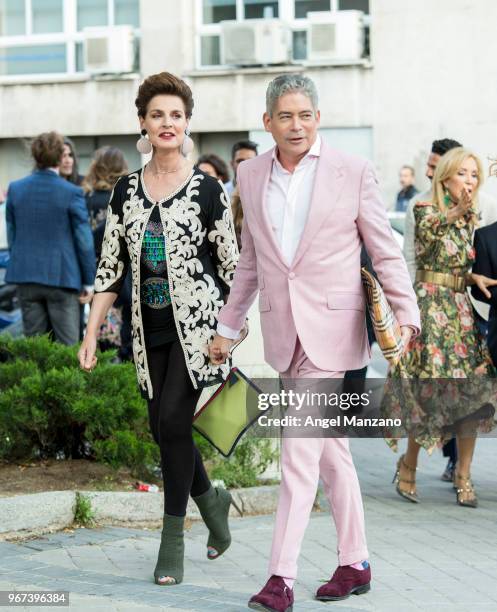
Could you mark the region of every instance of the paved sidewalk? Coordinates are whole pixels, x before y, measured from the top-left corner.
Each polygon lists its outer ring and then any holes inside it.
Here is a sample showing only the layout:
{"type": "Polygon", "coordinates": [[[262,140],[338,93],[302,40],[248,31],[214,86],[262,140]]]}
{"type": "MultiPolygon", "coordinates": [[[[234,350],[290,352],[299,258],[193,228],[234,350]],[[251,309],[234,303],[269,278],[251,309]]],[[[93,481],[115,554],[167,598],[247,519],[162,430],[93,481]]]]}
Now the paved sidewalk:
{"type": "MultiPolygon", "coordinates": [[[[495,580],[497,573],[497,440],[487,439],[478,441],[474,467],[474,479],[481,505],[477,510],[458,507],[450,485],[438,479],[445,463],[439,452],[430,458],[423,452],[418,476],[421,505],[410,504],[397,496],[391,483],[396,458],[381,440],[354,440],[352,447],[363,490],[374,583],[370,593],[341,602],[325,604],[313,601],[312,596],[321,581],[328,578],[335,566],[336,537],[328,513],[316,513],[311,518],[301,555],[299,581],[296,586],[295,612],[327,610],[395,612],[426,611],[496,611],[497,607],[495,580]]],[[[19,544],[0,543],[0,589],[62,589],[70,591],[71,611],[103,610],[132,612],[146,610],[239,612],[246,609],[246,600],[264,584],[274,518],[267,516],[232,520],[233,545],[226,555],[213,563],[205,558],[206,531],[202,524],[194,524],[187,537],[185,583],[176,587],[157,587],[151,581],[159,539],[159,532],[117,528],[110,528],[60,533],[19,544]]]]}

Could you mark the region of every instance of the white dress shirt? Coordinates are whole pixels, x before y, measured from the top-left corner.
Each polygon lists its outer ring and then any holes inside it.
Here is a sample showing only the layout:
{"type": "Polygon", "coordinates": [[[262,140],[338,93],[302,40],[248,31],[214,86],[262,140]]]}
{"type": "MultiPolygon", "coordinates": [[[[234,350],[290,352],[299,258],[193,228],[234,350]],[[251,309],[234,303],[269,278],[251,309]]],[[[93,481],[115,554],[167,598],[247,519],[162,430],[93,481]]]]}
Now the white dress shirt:
{"type": "Polygon", "coordinates": [[[288,266],[291,266],[307,220],[312,194],[318,158],[320,154],[321,142],[319,135],[305,157],[301,160],[292,173],[283,167],[277,157],[277,149],[273,149],[273,164],[266,197],[267,212],[276,241],[288,266]]]}
{"type": "MultiPolygon", "coordinates": [[[[268,218],[277,243],[289,268],[295,255],[307,221],[312,195],[316,170],[321,148],[321,140],[319,134],[313,145],[292,172],[285,169],[277,158],[277,146],[273,150],[273,162],[266,197],[266,203],[268,218]]],[[[234,330],[222,324],[218,324],[217,330],[218,334],[226,338],[234,339],[238,337],[240,330],[234,330]]]]}

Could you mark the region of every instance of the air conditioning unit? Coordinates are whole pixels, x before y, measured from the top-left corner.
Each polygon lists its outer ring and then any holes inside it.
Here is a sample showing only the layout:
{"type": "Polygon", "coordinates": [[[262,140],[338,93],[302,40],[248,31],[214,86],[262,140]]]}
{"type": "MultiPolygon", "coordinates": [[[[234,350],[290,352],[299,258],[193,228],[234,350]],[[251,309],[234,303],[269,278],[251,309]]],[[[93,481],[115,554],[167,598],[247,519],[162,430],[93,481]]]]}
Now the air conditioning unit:
{"type": "Polygon", "coordinates": [[[248,19],[243,21],[221,21],[221,62],[226,65],[242,66],[259,65],[284,64],[290,61],[290,29],[285,23],[278,19],[248,19]]]}
{"type": "Polygon", "coordinates": [[[133,27],[124,25],[123,26],[103,27],[88,27],[83,29],[84,37],[84,57],[85,71],[94,74],[111,74],[132,72],[134,63],[133,27]]]}
{"type": "Polygon", "coordinates": [[[364,50],[364,29],[363,12],[354,10],[341,10],[332,12],[312,12],[308,14],[308,50],[307,59],[311,62],[344,61],[357,60],[361,58],[364,50]]]}

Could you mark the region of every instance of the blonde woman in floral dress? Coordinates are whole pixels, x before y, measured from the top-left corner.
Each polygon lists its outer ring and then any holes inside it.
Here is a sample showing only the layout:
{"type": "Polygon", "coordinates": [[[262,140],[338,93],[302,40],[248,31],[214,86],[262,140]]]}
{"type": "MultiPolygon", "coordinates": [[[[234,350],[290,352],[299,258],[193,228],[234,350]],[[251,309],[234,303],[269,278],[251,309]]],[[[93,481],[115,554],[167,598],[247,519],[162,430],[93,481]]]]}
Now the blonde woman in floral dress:
{"type": "Polygon", "coordinates": [[[399,460],[395,477],[398,493],[410,501],[417,502],[415,475],[420,446],[430,450],[456,433],[459,457],[455,472],[454,486],[457,491],[457,503],[462,506],[477,507],[477,499],[470,478],[470,470],[478,429],[488,431],[493,425],[492,393],[481,395],[484,378],[478,378],[479,384],[473,384],[477,377],[496,377],[487,347],[476,326],[470,301],[466,292],[466,285],[475,283],[489,296],[487,286],[496,285],[497,281],[469,273],[474,260],[473,235],[477,222],[477,194],[483,178],[481,162],[474,154],[459,146],[445,154],[438,164],[434,178],[431,201],[419,202],[414,209],[416,223],[415,240],[417,270],[415,288],[421,315],[422,331],[410,344],[404,363],[409,378],[433,379],[433,383],[420,381],[417,398],[424,401],[403,404],[410,407],[401,409],[399,404],[390,406],[390,412],[402,411],[403,423],[409,435],[407,452],[399,460]],[[435,379],[459,379],[472,378],[468,383],[450,385],[435,379]],[[453,393],[449,402],[447,393],[453,393]]]}

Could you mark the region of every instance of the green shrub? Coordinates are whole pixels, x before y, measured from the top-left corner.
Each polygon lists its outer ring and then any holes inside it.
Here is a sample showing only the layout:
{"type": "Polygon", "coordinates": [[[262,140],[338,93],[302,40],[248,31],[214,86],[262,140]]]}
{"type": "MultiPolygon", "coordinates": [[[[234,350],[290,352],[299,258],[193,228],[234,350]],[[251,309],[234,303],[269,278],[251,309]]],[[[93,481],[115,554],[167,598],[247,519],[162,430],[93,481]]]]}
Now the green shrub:
{"type": "Polygon", "coordinates": [[[98,367],[91,373],[82,372],[77,361],[77,347],[68,347],[51,341],[46,337],[12,339],[7,336],[0,336],[0,355],[9,359],[0,364],[0,459],[17,460],[39,456],[52,457],[61,450],[67,458],[82,456],[85,442],[92,449],[93,457],[117,467],[123,465],[133,468],[138,473],[143,473],[147,467],[159,463],[159,452],[149,433],[147,407],[138,390],[134,365],[128,363],[116,365],[111,363],[114,352],[100,353],[98,367]]]}
{"type": "Polygon", "coordinates": [[[204,460],[208,462],[208,470],[212,479],[223,480],[226,486],[231,488],[256,486],[260,484],[259,477],[278,457],[272,440],[256,439],[249,437],[242,438],[231,457],[227,459],[218,453],[206,439],[194,431],[194,440],[204,460]]]}
{"type": "Polygon", "coordinates": [[[76,500],[74,510],[74,521],[77,525],[92,528],[95,524],[95,514],[92,508],[91,501],[88,497],[76,491],[76,500]]]}
{"type": "MultiPolygon", "coordinates": [[[[22,460],[39,457],[53,457],[62,450],[67,458],[84,456],[82,450],[86,444],[91,450],[91,457],[117,468],[123,466],[130,467],[137,476],[145,478],[150,475],[149,469],[160,463],[160,452],[149,431],[147,404],[138,391],[134,365],[130,363],[116,365],[111,363],[115,353],[110,351],[98,354],[98,366],[90,373],[83,372],[79,367],[77,356],[78,347],[69,347],[53,342],[47,337],[13,339],[5,335],[0,335],[0,460],[22,460]]],[[[275,458],[270,441],[245,438],[238,446],[232,458],[226,460],[202,437],[194,433],[195,440],[203,457],[207,461],[211,478],[222,479],[228,487],[246,487],[258,484],[257,478],[275,458]]]]}
{"type": "Polygon", "coordinates": [[[276,453],[271,440],[244,438],[238,445],[230,459],[225,459],[218,454],[213,460],[210,472],[211,478],[223,480],[227,487],[248,487],[260,485],[258,478],[269,466],[276,458],[276,453]]]}

